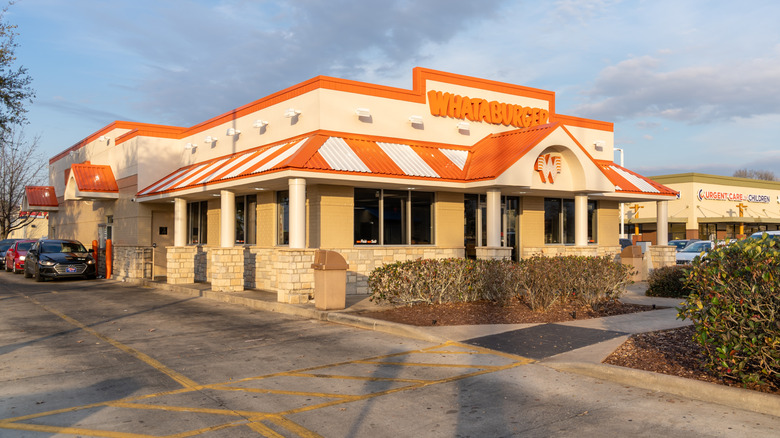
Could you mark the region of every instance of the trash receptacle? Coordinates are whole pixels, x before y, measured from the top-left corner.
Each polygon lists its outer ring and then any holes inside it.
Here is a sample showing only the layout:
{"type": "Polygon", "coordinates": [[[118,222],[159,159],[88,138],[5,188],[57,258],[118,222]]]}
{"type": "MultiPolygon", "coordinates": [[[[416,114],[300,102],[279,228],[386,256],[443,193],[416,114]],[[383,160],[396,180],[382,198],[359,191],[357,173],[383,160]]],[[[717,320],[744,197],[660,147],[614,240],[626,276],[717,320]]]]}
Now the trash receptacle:
{"type": "Polygon", "coordinates": [[[647,279],[647,272],[643,257],[642,248],[635,245],[633,246],[629,246],[623,249],[620,255],[622,264],[632,266],[635,272],[631,279],[634,281],[643,281],[647,279]]]}
{"type": "Polygon", "coordinates": [[[322,250],[315,251],[315,258],[314,262],[311,266],[314,270],[314,299],[316,308],[322,310],[337,310],[344,309],[346,304],[346,273],[348,265],[342,255],[334,251],[322,250]]]}

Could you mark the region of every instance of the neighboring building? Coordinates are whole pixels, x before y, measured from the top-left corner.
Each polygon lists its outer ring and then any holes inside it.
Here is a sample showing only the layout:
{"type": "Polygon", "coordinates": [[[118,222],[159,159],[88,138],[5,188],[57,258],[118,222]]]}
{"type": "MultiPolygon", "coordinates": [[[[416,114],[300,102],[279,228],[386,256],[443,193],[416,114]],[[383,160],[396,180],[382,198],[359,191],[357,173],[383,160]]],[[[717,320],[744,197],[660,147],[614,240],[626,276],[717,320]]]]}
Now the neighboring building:
{"type": "Polygon", "coordinates": [[[22,210],[24,211],[20,211],[20,218],[26,222],[24,226],[18,229],[13,230],[8,234],[7,238],[24,239],[38,239],[46,237],[48,232],[48,213],[44,212],[29,212],[22,210]]]}
{"type": "MultiPolygon", "coordinates": [[[[669,202],[667,214],[669,239],[690,239],[719,240],[741,238],[758,231],[780,230],[780,182],[692,173],[652,176],[653,180],[671,188],[679,193],[679,197],[669,202]]],[[[638,231],[637,240],[655,243],[657,232],[657,212],[655,203],[632,203],[625,206],[626,233],[632,235],[638,231]]]]}
{"type": "Polygon", "coordinates": [[[407,90],[326,77],[317,77],[191,127],[185,128],[116,121],[50,159],[50,185],[46,199],[38,195],[37,205],[51,210],[49,235],[86,241],[112,239],[114,250],[113,277],[148,277],[153,255],[155,276],[166,276],[169,283],[210,282],[216,290],[267,289],[277,291],[280,301],[305,302],[312,292],[312,262],[315,249],[332,249],[342,254],[349,264],[347,293],[368,293],[367,278],[372,269],[388,262],[425,257],[519,258],[535,254],[618,254],[619,203],[651,201],[664,205],[676,192],[613,163],[613,124],[557,114],[553,92],[419,68],[413,74],[414,89],[407,90]]]}

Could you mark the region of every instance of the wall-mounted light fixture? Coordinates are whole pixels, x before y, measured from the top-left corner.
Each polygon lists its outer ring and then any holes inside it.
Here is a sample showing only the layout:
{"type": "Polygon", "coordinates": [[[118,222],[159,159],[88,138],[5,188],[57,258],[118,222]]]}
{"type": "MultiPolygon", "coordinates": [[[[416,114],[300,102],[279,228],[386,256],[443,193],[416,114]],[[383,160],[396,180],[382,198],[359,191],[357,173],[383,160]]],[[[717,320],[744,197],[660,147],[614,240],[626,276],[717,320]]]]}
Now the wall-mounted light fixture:
{"type": "Polygon", "coordinates": [[[470,131],[470,123],[463,121],[462,121],[458,123],[457,126],[458,131],[466,131],[466,132],[470,131]]]}
{"type": "Polygon", "coordinates": [[[268,125],[268,121],[258,119],[254,121],[253,126],[255,128],[262,128],[268,125]]]}
{"type": "Polygon", "coordinates": [[[108,145],[110,142],[111,138],[106,136],[100,136],[97,141],[104,142],[108,145]]]}
{"type": "Polygon", "coordinates": [[[599,151],[602,151],[606,144],[606,142],[602,140],[599,140],[594,142],[594,148],[599,151]]]}
{"type": "Polygon", "coordinates": [[[412,125],[422,125],[423,123],[423,117],[418,115],[414,115],[409,117],[409,120],[412,125]]]}
{"type": "Polygon", "coordinates": [[[207,136],[204,140],[205,143],[210,144],[217,142],[218,137],[207,136]]]}
{"type": "Polygon", "coordinates": [[[233,128],[228,128],[226,132],[226,135],[232,137],[233,137],[237,136],[241,134],[241,131],[233,128]]]}
{"type": "Polygon", "coordinates": [[[294,108],[290,108],[285,111],[284,116],[287,118],[293,118],[298,116],[301,114],[301,110],[299,110],[294,108]]]}
{"type": "Polygon", "coordinates": [[[185,149],[188,150],[196,149],[197,148],[197,144],[191,143],[186,143],[185,145],[185,149]]]}
{"type": "Polygon", "coordinates": [[[356,111],[356,115],[357,113],[358,117],[365,118],[371,117],[371,114],[370,109],[366,108],[357,108],[356,111]]]}

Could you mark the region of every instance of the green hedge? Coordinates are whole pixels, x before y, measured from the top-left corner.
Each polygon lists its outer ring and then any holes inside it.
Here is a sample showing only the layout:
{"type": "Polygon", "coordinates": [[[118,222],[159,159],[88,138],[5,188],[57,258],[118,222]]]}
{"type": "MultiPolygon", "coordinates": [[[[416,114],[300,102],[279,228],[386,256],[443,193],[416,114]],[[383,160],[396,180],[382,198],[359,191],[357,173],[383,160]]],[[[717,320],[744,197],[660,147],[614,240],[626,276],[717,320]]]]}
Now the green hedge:
{"type": "Polygon", "coordinates": [[[648,289],[645,294],[648,296],[660,297],[681,298],[687,297],[691,293],[691,289],[685,285],[683,281],[685,277],[687,267],[681,266],[665,266],[651,271],[648,277],[648,289]]]}
{"type": "Polygon", "coordinates": [[[714,249],[702,260],[694,262],[684,282],[692,291],[683,307],[679,309],[679,317],[692,320],[696,330],[695,341],[702,345],[706,353],[706,365],[723,377],[749,384],[767,385],[773,388],[780,388],[780,309],[780,251],[777,241],[770,239],[766,235],[760,240],[750,239],[714,249]]]}
{"type": "Polygon", "coordinates": [[[579,257],[575,256],[555,257],[535,256],[520,262],[458,259],[421,259],[389,264],[373,270],[368,279],[373,301],[407,305],[419,303],[447,303],[483,300],[505,303],[515,298],[520,299],[534,310],[544,311],[557,302],[575,302],[596,307],[607,301],[618,298],[630,280],[630,267],[614,262],[608,257],[579,257]]]}

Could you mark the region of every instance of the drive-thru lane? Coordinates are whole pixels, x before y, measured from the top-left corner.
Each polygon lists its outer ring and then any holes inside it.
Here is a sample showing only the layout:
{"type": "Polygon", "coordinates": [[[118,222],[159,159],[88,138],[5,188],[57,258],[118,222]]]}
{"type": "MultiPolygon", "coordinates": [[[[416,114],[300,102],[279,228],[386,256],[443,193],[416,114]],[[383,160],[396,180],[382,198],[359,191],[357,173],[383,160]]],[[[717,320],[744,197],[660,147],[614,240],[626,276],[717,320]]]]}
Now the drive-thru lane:
{"type": "Polygon", "coordinates": [[[653,436],[772,436],[780,432],[780,419],[614,384],[552,370],[523,357],[457,342],[433,343],[226,304],[103,281],[71,281],[35,283],[18,276],[0,274],[0,437],[87,436],[134,437],[141,436],[268,437],[501,436],[640,435],[653,436]]]}

